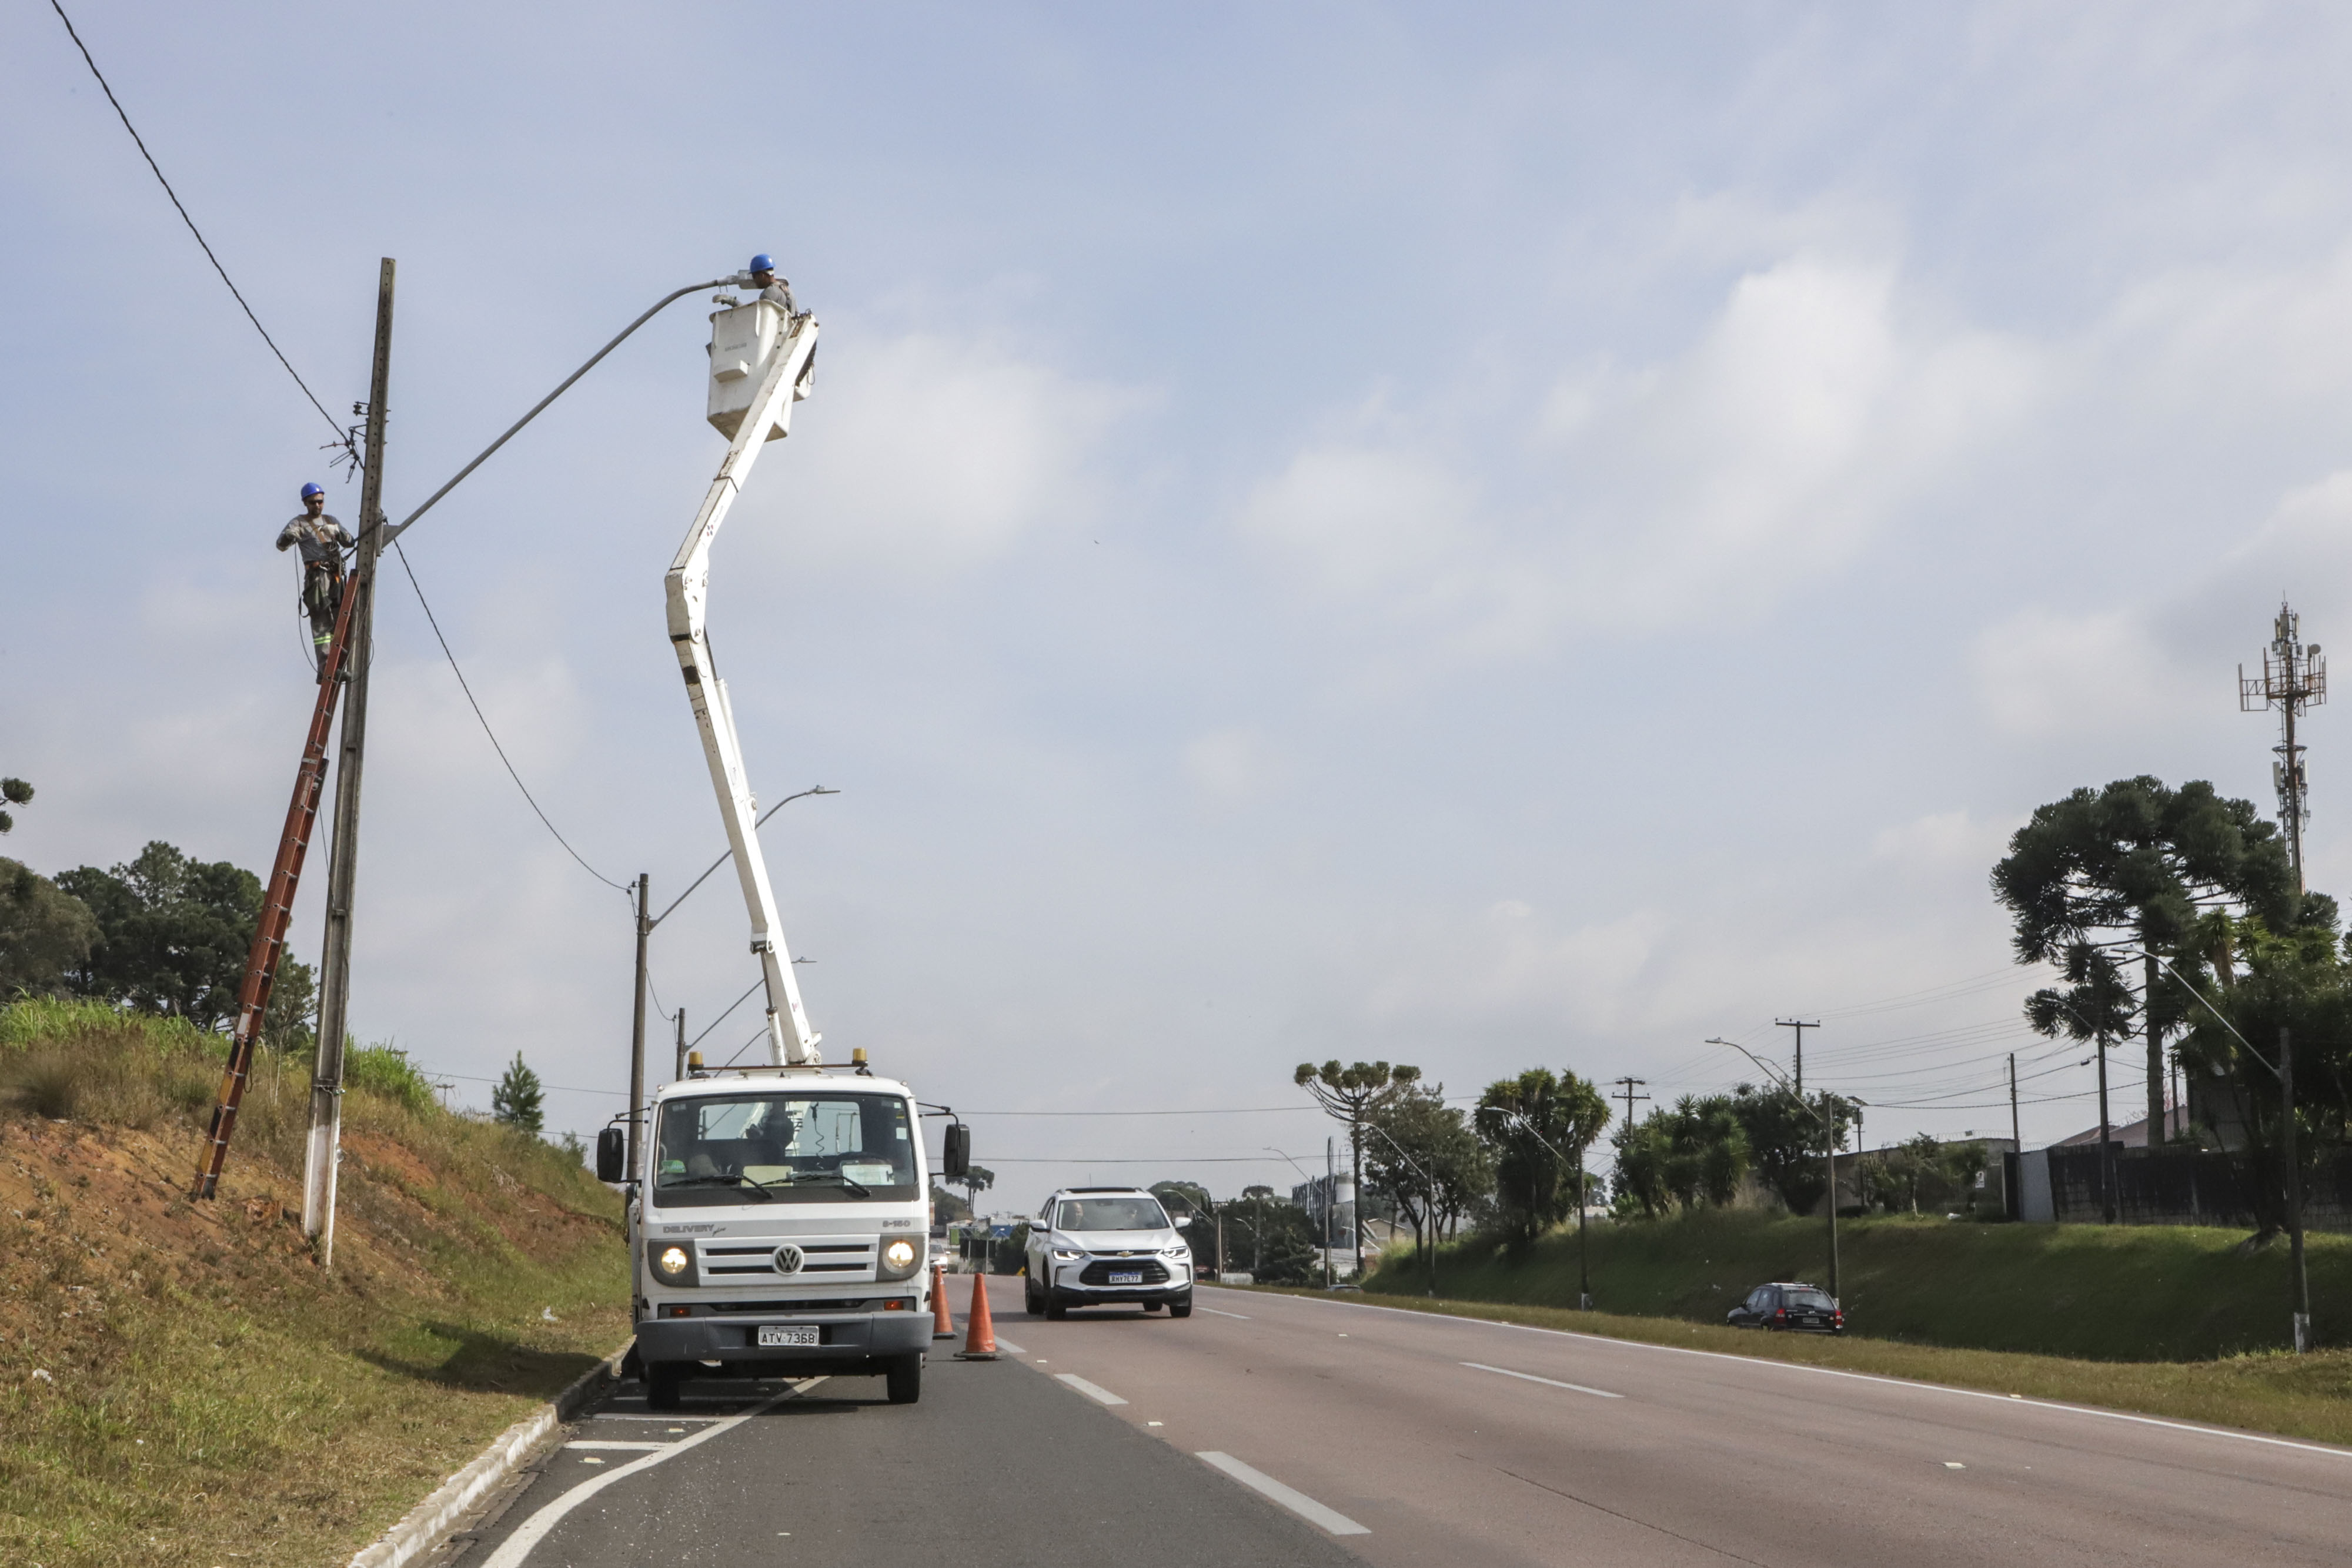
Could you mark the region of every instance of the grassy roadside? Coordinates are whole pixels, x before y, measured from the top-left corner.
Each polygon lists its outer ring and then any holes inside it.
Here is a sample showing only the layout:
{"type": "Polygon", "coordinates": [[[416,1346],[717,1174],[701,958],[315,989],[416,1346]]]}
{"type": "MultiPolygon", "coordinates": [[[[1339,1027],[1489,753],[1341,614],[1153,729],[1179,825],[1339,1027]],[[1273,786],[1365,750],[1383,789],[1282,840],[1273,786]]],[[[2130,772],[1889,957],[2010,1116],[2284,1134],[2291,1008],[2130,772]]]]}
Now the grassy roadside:
{"type": "MultiPolygon", "coordinates": [[[[1878,1218],[1841,1223],[1842,1299],[1853,1333],[1870,1338],[2096,1361],[2189,1362],[2283,1348],[2287,1343],[2289,1289],[2284,1243],[2248,1252],[2243,1231],[2179,1227],[2034,1226],[1948,1222],[1939,1218],[1878,1218]]],[[[1826,1284],[1824,1228],[1820,1220],[1745,1211],[1699,1212],[1676,1218],[1593,1227],[1590,1239],[1595,1301],[1615,1312],[1717,1324],[1756,1282],[1795,1278],[1826,1284]]],[[[1549,1234],[1516,1258],[1480,1240],[1443,1250],[1436,1290],[1447,1299],[1572,1308],[1578,1296],[1577,1239],[1572,1228],[1549,1234]]],[[[2320,1343],[2352,1344],[2352,1237],[2315,1234],[2308,1238],[2308,1274],[2320,1343]]],[[[1391,1257],[1366,1285],[1383,1297],[1423,1292],[1427,1276],[1407,1253],[1391,1257]]]]}
{"type": "Polygon", "coordinates": [[[334,1267],[322,1273],[295,1224],[308,1084],[301,1063],[264,1062],[247,1096],[220,1199],[198,1206],[184,1197],[218,1073],[219,1041],[167,1020],[121,1018],[102,1009],[17,1002],[0,1010],[0,1562],[48,1564],[312,1564],[346,1559],[485,1443],[626,1338],[626,1278],[614,1199],[565,1153],[508,1130],[443,1112],[396,1056],[365,1052],[348,1094],[334,1267]]]}
{"type": "MultiPolygon", "coordinates": [[[[1927,1345],[1881,1340],[1757,1333],[1660,1317],[1630,1316],[1530,1305],[1465,1301],[1370,1292],[1351,1299],[1370,1304],[1453,1317],[1524,1324],[1617,1339],[1780,1361],[2092,1406],[2352,1446],[2352,1351],[2334,1350],[2299,1356],[2273,1350],[2199,1362],[2128,1363],[1927,1345]]],[[[1243,1287],[1324,1299],[1319,1291],[1276,1287],[1243,1287]]]]}

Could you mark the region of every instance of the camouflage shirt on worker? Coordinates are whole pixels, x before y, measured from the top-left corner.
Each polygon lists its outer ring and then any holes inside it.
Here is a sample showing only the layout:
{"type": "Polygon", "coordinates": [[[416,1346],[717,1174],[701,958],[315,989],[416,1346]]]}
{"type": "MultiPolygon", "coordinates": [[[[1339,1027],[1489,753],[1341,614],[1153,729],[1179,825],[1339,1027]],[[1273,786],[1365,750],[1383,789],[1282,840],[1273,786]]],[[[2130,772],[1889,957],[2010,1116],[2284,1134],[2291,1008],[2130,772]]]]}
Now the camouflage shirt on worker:
{"type": "Polygon", "coordinates": [[[291,519],[276,540],[276,549],[282,551],[292,546],[299,546],[304,564],[341,563],[340,549],[353,543],[339,521],[331,515],[322,514],[315,519],[305,513],[291,519]]]}

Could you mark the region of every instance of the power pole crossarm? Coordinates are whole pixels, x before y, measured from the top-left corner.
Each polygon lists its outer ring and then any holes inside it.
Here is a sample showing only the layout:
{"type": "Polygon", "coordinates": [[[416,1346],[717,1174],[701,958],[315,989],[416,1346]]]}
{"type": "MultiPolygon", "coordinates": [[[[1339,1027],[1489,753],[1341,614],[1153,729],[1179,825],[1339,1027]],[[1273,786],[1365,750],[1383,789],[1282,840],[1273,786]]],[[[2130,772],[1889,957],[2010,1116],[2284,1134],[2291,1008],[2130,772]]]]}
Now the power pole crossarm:
{"type": "MultiPolygon", "coordinates": [[[[771,432],[783,433],[814,350],[819,329],[811,316],[782,319],[749,407],[742,412],[729,451],[666,577],[668,633],[681,667],[751,919],[751,949],[760,960],[766,990],[770,1061],[777,1065],[815,1065],[819,1038],[810,1030],[782,936],[775,901],[756,833],[757,812],[725,684],[718,675],[706,632],[709,559],[713,541],[771,432]]],[[[778,307],[762,300],[732,312],[776,312],[778,307]]]]}

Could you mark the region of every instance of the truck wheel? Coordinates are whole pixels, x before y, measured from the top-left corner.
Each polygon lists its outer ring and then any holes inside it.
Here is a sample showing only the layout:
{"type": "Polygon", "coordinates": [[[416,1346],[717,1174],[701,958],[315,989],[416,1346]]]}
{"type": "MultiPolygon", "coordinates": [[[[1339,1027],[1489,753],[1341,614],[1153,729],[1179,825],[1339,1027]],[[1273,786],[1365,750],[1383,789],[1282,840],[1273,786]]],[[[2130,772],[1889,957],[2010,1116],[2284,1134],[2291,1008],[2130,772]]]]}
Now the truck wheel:
{"type": "Polygon", "coordinates": [[[1059,1292],[1048,1289],[1045,1293],[1045,1314],[1048,1321],[1057,1322],[1066,1321],[1068,1307],[1059,1292]]]}
{"type": "Polygon", "coordinates": [[[647,1408],[651,1410],[672,1411],[679,1407],[683,1369],[675,1364],[650,1364],[645,1369],[647,1408]]]}
{"type": "Polygon", "coordinates": [[[886,1379],[888,1402],[894,1405],[911,1405],[919,1401],[923,1364],[921,1353],[912,1353],[890,1359],[886,1368],[886,1379]]]}
{"type": "Polygon", "coordinates": [[[1182,1298],[1170,1301],[1167,1305],[1170,1315],[1172,1319],[1186,1319],[1192,1315],[1193,1303],[1191,1296],[1188,1294],[1182,1298]]]}

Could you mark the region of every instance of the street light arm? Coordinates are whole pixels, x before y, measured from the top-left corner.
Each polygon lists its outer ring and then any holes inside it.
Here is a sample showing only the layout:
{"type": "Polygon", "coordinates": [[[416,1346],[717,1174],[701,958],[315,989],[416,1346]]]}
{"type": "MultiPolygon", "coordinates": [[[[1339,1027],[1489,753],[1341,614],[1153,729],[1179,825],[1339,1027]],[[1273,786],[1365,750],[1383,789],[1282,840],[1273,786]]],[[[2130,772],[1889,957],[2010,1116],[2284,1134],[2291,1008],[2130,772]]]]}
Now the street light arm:
{"type": "MultiPolygon", "coordinates": [[[[731,848],[725,852],[657,916],[648,923],[647,931],[657,926],[665,919],[712,874],[732,858],[733,852],[731,848]]],[[[838,794],[839,790],[819,786],[786,797],[779,800],[760,815],[754,824],[755,829],[774,815],[785,804],[806,796],[838,794]]]]}
{"type": "Polygon", "coordinates": [[[2146,959],[2155,964],[2178,981],[2221,1022],[2248,1052],[2274,1077],[2284,1081],[2280,1069],[2267,1061],[2204,996],[2161,956],[2138,949],[2126,955],[2146,959]]]}
{"type": "Polygon", "coordinates": [[[1737,1043],[1718,1037],[1710,1037],[1705,1043],[1725,1046],[1738,1051],[1747,1058],[1778,1087],[1790,1093],[1801,1106],[1827,1130],[1831,1130],[1829,1121],[1796,1092],[1788,1079],[1774,1064],[1768,1062],[1737,1043]]]}
{"type": "MultiPolygon", "coordinates": [[[[739,278],[730,277],[695,284],[675,290],[649,308],[580,367],[404,519],[385,531],[383,543],[388,546],[449,492],[651,318],[679,298],[705,288],[727,287],[739,283],[739,278]]],[[[377,524],[372,519],[363,519],[362,532],[377,524]]]]}

